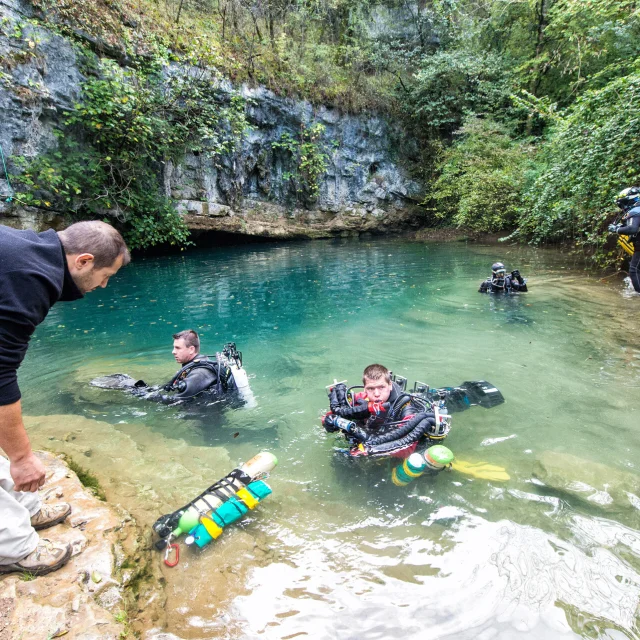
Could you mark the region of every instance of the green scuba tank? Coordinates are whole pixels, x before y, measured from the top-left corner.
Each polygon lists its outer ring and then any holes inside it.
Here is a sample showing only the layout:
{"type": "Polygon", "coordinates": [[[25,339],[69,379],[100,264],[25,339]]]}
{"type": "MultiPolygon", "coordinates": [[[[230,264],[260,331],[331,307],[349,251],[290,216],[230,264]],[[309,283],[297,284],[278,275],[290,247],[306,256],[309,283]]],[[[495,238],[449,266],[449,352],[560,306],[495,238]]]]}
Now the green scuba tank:
{"type": "Polygon", "coordinates": [[[392,482],[397,486],[406,486],[414,479],[420,476],[424,473],[427,464],[424,457],[419,453],[413,453],[392,471],[392,482]]]}
{"type": "Polygon", "coordinates": [[[436,445],[429,448],[425,453],[425,465],[427,470],[436,473],[441,471],[452,463],[454,459],[454,454],[446,447],[442,445],[436,445]]]}

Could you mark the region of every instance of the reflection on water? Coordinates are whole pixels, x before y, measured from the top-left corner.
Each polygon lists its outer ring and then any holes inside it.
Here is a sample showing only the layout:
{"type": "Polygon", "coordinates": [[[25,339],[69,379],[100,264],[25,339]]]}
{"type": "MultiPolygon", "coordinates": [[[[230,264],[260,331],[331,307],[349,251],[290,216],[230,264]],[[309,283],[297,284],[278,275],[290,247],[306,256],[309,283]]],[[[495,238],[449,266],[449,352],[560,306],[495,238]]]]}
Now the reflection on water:
{"type": "Polygon", "coordinates": [[[281,461],[270,481],[275,493],[243,521],[201,552],[183,551],[179,569],[165,569],[167,603],[151,637],[164,630],[183,638],[393,638],[417,634],[421,638],[639,638],[640,548],[639,432],[640,328],[638,301],[571,268],[557,253],[517,248],[377,242],[324,242],[197,251],[185,256],[137,261],[108,286],[77,303],[56,306],[35,337],[20,376],[26,412],[41,417],[28,421],[35,444],[71,453],[103,479],[108,496],[131,510],[144,525],[193,498],[200,490],[261,449],[272,450],[281,461]],[[321,431],[318,418],[327,405],[324,387],[335,378],[357,383],[363,367],[377,360],[407,378],[442,387],[485,378],[501,389],[507,402],[491,409],[474,408],[456,415],[447,444],[460,460],[504,466],[511,480],[493,483],[453,471],[418,480],[402,490],[392,485],[390,461],[354,463],[333,455],[340,440],[321,431]],[[215,406],[209,412],[144,402],[122,393],[87,386],[93,377],[122,371],[152,384],[168,380],[176,369],[170,353],[172,332],[190,327],[200,331],[204,352],[211,353],[233,340],[241,348],[258,407],[252,409],[215,406]],[[528,277],[531,293],[505,299],[476,293],[480,282],[498,257],[528,277]]]}

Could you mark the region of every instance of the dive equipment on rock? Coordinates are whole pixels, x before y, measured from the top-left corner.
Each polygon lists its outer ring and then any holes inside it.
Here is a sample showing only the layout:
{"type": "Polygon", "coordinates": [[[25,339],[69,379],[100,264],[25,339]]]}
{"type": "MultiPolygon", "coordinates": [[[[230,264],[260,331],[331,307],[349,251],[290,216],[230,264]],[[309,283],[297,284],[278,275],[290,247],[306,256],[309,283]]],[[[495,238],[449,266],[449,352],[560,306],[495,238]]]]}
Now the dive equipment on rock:
{"type": "Polygon", "coordinates": [[[272,489],[263,480],[258,480],[251,483],[239,491],[216,509],[207,514],[201,515],[198,524],[191,530],[189,535],[185,540],[185,545],[195,544],[201,548],[220,536],[224,527],[238,520],[246,514],[248,510],[252,509],[265,498],[272,493],[272,489]]]}
{"type": "Polygon", "coordinates": [[[277,464],[277,458],[269,452],[261,452],[239,467],[233,470],[223,478],[215,483],[186,505],[172,513],[161,516],[154,524],[152,528],[160,538],[155,544],[157,549],[162,550],[169,544],[172,538],[176,538],[185,533],[193,534],[197,529],[199,537],[203,535],[199,527],[201,523],[210,537],[202,546],[219,535],[224,524],[229,522],[228,517],[218,513],[219,509],[233,498],[232,508],[237,511],[252,508],[263,498],[270,494],[271,490],[266,483],[256,484],[267,477],[277,464]],[[213,535],[217,530],[210,522],[216,525],[220,530],[217,535],[213,535]],[[217,519],[212,516],[217,513],[217,519]]]}

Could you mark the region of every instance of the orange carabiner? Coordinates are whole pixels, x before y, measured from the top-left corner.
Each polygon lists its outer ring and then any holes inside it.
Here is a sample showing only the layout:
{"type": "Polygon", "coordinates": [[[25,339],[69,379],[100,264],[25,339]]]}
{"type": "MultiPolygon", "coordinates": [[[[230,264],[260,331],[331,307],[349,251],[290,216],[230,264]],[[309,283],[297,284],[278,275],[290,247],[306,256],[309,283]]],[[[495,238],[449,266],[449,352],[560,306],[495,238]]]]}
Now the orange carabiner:
{"type": "Polygon", "coordinates": [[[172,544],[168,545],[165,553],[164,562],[166,566],[170,567],[174,567],[178,564],[179,560],[179,546],[176,542],[172,544]],[[173,548],[175,551],[175,560],[171,562],[169,559],[169,557],[173,548]]]}

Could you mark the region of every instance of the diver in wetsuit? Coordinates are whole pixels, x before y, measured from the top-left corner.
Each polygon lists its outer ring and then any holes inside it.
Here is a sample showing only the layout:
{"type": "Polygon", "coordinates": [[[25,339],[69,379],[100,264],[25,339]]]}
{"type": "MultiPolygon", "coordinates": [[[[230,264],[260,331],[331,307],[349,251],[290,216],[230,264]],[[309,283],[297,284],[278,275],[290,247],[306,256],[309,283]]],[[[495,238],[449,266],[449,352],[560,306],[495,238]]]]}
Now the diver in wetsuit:
{"type": "Polygon", "coordinates": [[[629,268],[629,274],[633,287],[636,292],[640,293],[640,187],[630,187],[623,190],[618,196],[616,200],[616,204],[624,213],[622,220],[624,224],[615,224],[609,225],[608,230],[619,235],[627,235],[634,249],[629,268]]]}
{"type": "Polygon", "coordinates": [[[219,393],[236,388],[231,370],[225,365],[199,353],[200,343],[198,334],[193,330],[189,329],[172,335],[174,340],[172,353],[175,359],[182,367],[168,383],[160,389],[170,393],[164,394],[157,392],[145,396],[146,399],[170,403],[195,397],[205,391],[219,393]]]}
{"type": "Polygon", "coordinates": [[[480,284],[479,292],[484,293],[504,293],[527,292],[526,280],[521,276],[519,270],[514,270],[509,274],[506,273],[506,269],[504,263],[497,262],[492,265],[492,275],[480,284]]]}
{"type": "Polygon", "coordinates": [[[435,415],[425,403],[415,396],[404,392],[392,379],[388,369],[378,364],[368,365],[363,374],[364,391],[354,394],[351,404],[347,398],[347,389],[345,383],[338,383],[330,389],[330,411],[323,419],[323,425],[326,431],[331,432],[342,430],[350,443],[349,456],[385,456],[406,457],[416,449],[418,442],[423,436],[435,439],[443,438],[448,431],[448,427],[442,431],[436,425],[435,415]]]}

